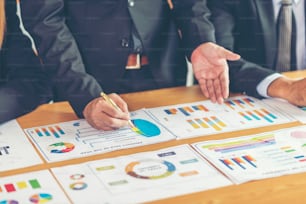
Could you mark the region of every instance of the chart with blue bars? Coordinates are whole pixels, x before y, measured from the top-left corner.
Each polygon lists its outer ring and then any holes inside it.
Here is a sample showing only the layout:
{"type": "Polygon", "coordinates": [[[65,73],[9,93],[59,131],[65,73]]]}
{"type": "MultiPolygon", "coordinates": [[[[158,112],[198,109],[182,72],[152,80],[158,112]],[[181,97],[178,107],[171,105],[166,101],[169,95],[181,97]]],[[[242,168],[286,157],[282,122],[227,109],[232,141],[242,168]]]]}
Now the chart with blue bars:
{"type": "Polygon", "coordinates": [[[36,132],[37,136],[42,137],[52,137],[59,138],[63,135],[65,135],[65,133],[63,129],[58,125],[54,125],[54,126],[41,127],[35,128],[35,134],[36,132]]]}
{"type": "Polygon", "coordinates": [[[162,124],[176,135],[183,138],[205,135],[249,128],[284,123],[294,120],[267,105],[258,99],[248,96],[238,96],[227,99],[223,104],[215,104],[208,100],[204,101],[160,107],[148,109],[149,112],[162,124]]]}

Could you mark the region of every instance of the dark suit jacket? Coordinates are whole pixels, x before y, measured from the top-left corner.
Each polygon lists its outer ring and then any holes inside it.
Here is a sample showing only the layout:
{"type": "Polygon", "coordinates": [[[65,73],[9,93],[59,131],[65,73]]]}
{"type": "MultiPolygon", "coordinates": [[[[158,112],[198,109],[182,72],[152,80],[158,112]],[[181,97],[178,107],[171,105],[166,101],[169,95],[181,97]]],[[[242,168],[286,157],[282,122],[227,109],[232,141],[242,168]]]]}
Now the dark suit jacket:
{"type": "Polygon", "coordinates": [[[205,5],[206,1],[201,0],[173,0],[174,8],[171,12],[166,0],[132,0],[134,5],[130,7],[127,0],[28,0],[22,2],[22,11],[25,26],[35,39],[41,58],[55,80],[56,100],[69,100],[79,117],[87,103],[94,98],[98,97],[102,89],[107,93],[112,92],[118,92],[118,84],[115,80],[122,77],[128,55],[132,50],[131,37],[131,30],[134,25],[140,36],[146,54],[149,58],[150,66],[154,78],[160,88],[181,85],[185,85],[186,73],[185,53],[189,58],[194,49],[203,42],[214,41],[213,28],[207,18],[210,14],[205,5]],[[182,30],[182,40],[179,39],[177,28],[182,30]]]}
{"type": "Polygon", "coordinates": [[[256,91],[256,87],[262,79],[275,72],[274,65],[277,54],[277,37],[272,0],[209,0],[208,5],[212,13],[212,21],[215,27],[217,43],[229,49],[234,51],[242,56],[241,60],[234,62],[229,62],[230,72],[230,83],[231,91],[238,92],[245,92],[249,95],[260,97],[256,91]]]}
{"type": "Polygon", "coordinates": [[[14,118],[31,111],[39,105],[50,101],[51,97],[51,91],[48,80],[45,78],[45,74],[39,62],[39,60],[32,51],[30,42],[21,32],[19,28],[19,21],[16,15],[16,0],[6,0],[6,30],[5,39],[2,47],[0,50],[0,123],[1,123],[14,118]]]}

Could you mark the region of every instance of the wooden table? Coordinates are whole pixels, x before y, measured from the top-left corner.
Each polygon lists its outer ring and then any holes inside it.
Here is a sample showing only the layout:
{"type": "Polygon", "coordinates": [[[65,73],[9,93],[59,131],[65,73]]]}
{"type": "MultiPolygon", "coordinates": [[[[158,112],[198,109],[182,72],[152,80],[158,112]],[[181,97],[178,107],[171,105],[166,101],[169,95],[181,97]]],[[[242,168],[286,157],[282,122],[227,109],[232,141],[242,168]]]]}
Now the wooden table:
{"type": "MultiPolygon", "coordinates": [[[[243,204],[262,203],[305,203],[304,197],[306,193],[306,173],[301,173],[292,175],[278,177],[256,181],[200,192],[152,202],[153,203],[168,203],[185,204],[196,203],[194,204],[209,203],[243,204]]],[[[57,162],[49,164],[46,163],[32,167],[17,170],[9,171],[0,174],[0,177],[20,173],[71,164],[75,164],[93,160],[114,157],[122,155],[132,154],[138,152],[149,151],[184,144],[189,144],[206,140],[228,138],[274,130],[282,128],[302,125],[298,122],[291,123],[261,128],[250,129],[223,134],[219,134],[182,140],[171,141],[162,143],[144,146],[97,155],[65,161],[57,162]]],[[[128,103],[131,111],[143,108],[149,108],[153,107],[205,100],[198,86],[181,87],[134,93],[121,95],[124,100],[128,103]]],[[[27,128],[54,123],[62,122],[77,119],[70,105],[66,102],[52,104],[42,105],[31,113],[19,118],[18,121],[23,128],[27,128]]],[[[301,77],[306,76],[306,71],[297,71],[299,72],[285,73],[290,77],[301,77]]]]}

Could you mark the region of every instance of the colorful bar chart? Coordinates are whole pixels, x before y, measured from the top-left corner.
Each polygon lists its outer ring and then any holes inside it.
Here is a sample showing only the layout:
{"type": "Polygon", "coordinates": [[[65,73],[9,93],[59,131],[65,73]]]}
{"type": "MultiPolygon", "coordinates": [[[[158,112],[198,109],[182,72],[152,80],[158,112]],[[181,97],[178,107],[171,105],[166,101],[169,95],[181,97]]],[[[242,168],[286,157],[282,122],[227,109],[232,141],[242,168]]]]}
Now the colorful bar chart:
{"type": "Polygon", "coordinates": [[[262,113],[258,110],[253,110],[255,113],[267,121],[267,122],[272,123],[273,123],[273,120],[268,117],[269,115],[262,113]]]}
{"type": "Polygon", "coordinates": [[[246,111],[247,114],[256,120],[260,120],[260,118],[255,114],[250,111],[246,111]]]}
{"type": "Polygon", "coordinates": [[[189,107],[182,107],[177,109],[186,116],[190,116],[190,113],[193,112],[189,107]]]}
{"type": "Polygon", "coordinates": [[[245,163],[241,158],[237,157],[230,159],[241,168],[244,169],[246,169],[245,164],[245,163]]]}
{"type": "Polygon", "coordinates": [[[201,104],[197,105],[194,105],[181,107],[175,108],[163,109],[165,110],[163,111],[169,115],[176,115],[177,113],[181,113],[185,116],[190,116],[193,112],[198,111],[209,112],[209,109],[205,106],[201,104]]]}
{"type": "Polygon", "coordinates": [[[215,123],[216,123],[220,126],[222,127],[226,127],[226,124],[219,119],[215,116],[210,117],[213,119],[215,123]]]}
{"type": "Polygon", "coordinates": [[[200,126],[192,120],[187,120],[187,121],[192,127],[196,129],[200,128],[200,126]]]}
{"type": "Polygon", "coordinates": [[[240,108],[245,108],[244,104],[245,104],[242,100],[238,99],[235,99],[233,100],[235,104],[236,103],[240,108]]]}
{"type": "Polygon", "coordinates": [[[236,104],[232,101],[230,100],[226,100],[228,101],[224,101],[224,104],[228,106],[230,108],[234,110],[235,110],[235,108],[236,104]]]}
{"type": "Polygon", "coordinates": [[[9,193],[29,188],[34,189],[39,189],[42,187],[37,179],[31,179],[27,181],[19,181],[15,183],[9,183],[1,185],[0,186],[0,195],[1,193],[1,192],[5,192],[9,193]]]}
{"type": "Polygon", "coordinates": [[[163,110],[168,114],[171,115],[175,115],[177,113],[177,109],[175,108],[170,108],[172,109],[167,109],[163,110]]]}
{"type": "Polygon", "coordinates": [[[209,112],[208,108],[207,108],[203,105],[195,105],[191,107],[195,110],[201,110],[207,112],[209,112]]]}
{"type": "Polygon", "coordinates": [[[218,126],[214,120],[207,117],[203,118],[204,120],[205,121],[206,121],[208,125],[215,129],[217,131],[221,131],[222,129],[222,128],[218,126]]]}
{"type": "Polygon", "coordinates": [[[271,117],[271,118],[276,119],[278,118],[275,116],[275,115],[263,108],[260,110],[271,117]]]}
{"type": "Polygon", "coordinates": [[[257,168],[256,161],[252,156],[248,155],[244,155],[242,156],[238,156],[226,159],[219,159],[219,161],[229,169],[231,170],[240,169],[245,170],[249,168],[257,168]]]}
{"type": "Polygon", "coordinates": [[[253,119],[251,118],[246,114],[243,112],[238,112],[239,114],[247,120],[250,121],[253,119]]]}
{"type": "Polygon", "coordinates": [[[198,124],[202,127],[205,128],[209,128],[209,126],[202,120],[198,118],[195,119],[198,124]]]}
{"type": "Polygon", "coordinates": [[[231,170],[234,170],[233,166],[235,165],[230,161],[232,160],[224,159],[219,159],[225,166],[231,170]]]}
{"type": "Polygon", "coordinates": [[[59,138],[63,135],[65,135],[65,132],[64,131],[60,126],[56,125],[57,126],[52,126],[37,128],[34,129],[35,132],[38,137],[42,137],[47,136],[47,137],[54,136],[55,138],[59,138]]]}
{"type": "Polygon", "coordinates": [[[236,107],[242,108],[243,109],[251,107],[254,107],[255,101],[250,98],[242,98],[238,99],[227,100],[224,102],[225,104],[226,105],[231,108],[231,109],[236,110],[236,107]]]}
{"type": "Polygon", "coordinates": [[[254,102],[255,104],[254,100],[253,100],[250,98],[245,98],[241,99],[245,102],[246,102],[246,105],[247,103],[250,107],[254,107],[254,102]]]}
{"type": "Polygon", "coordinates": [[[256,160],[251,156],[249,155],[245,155],[241,157],[243,158],[243,159],[251,165],[256,168],[257,168],[256,163],[255,165],[256,160]]]}
{"type": "Polygon", "coordinates": [[[269,123],[274,123],[274,119],[275,121],[277,118],[277,116],[276,116],[267,110],[262,108],[262,109],[258,110],[260,109],[255,110],[243,111],[238,112],[238,114],[248,121],[255,121],[264,120],[268,122],[269,123]]]}
{"type": "Polygon", "coordinates": [[[218,131],[222,130],[223,127],[226,127],[226,124],[215,116],[211,116],[210,118],[208,117],[206,117],[202,119],[198,118],[185,120],[195,129],[198,129],[202,127],[203,128],[208,128],[212,127],[214,129],[218,131]]]}

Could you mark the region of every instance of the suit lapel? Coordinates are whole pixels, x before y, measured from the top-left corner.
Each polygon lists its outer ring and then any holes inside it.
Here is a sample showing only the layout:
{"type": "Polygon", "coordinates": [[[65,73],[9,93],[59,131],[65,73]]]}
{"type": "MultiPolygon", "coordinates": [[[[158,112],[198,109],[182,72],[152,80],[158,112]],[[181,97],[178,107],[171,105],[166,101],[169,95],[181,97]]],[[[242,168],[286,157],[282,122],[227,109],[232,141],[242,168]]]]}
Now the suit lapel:
{"type": "Polygon", "coordinates": [[[273,7],[272,0],[253,0],[253,1],[257,8],[260,21],[262,28],[263,35],[265,46],[265,52],[267,64],[268,67],[273,67],[274,65],[274,61],[276,53],[277,45],[277,40],[276,25],[274,17],[274,12],[273,7]]]}

